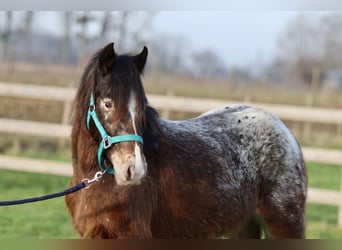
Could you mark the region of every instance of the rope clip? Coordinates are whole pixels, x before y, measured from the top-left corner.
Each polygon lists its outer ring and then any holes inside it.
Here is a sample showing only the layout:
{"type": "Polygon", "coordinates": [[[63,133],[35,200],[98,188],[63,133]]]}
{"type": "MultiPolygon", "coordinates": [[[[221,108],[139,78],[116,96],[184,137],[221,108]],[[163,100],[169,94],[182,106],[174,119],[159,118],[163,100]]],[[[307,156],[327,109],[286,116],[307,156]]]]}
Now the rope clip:
{"type": "Polygon", "coordinates": [[[93,179],[90,179],[86,178],[81,181],[84,182],[86,185],[86,187],[84,188],[89,189],[92,185],[92,184],[100,179],[107,170],[106,168],[105,170],[96,172],[93,179]]]}

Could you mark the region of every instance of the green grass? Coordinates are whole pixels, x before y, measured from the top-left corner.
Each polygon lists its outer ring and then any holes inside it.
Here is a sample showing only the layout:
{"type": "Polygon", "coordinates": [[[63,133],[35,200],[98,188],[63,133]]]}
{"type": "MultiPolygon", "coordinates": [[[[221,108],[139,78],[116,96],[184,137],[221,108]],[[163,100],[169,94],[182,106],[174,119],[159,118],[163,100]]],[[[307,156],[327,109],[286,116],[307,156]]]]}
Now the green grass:
{"type": "MultiPolygon", "coordinates": [[[[337,227],[338,206],[331,206],[316,204],[307,203],[307,238],[327,238],[331,239],[342,238],[342,230],[337,227]]],[[[309,185],[309,187],[332,190],[340,190],[341,174],[342,168],[341,166],[322,164],[312,163],[308,163],[307,166],[309,185]]]]}
{"type": "Polygon", "coordinates": [[[307,222],[306,237],[310,239],[335,239],[342,238],[342,230],[337,227],[337,218],[338,208],[335,206],[329,206],[323,205],[313,204],[307,203],[307,222]]]}
{"type": "MultiPolygon", "coordinates": [[[[72,227],[69,215],[64,202],[64,197],[54,199],[41,202],[27,204],[23,205],[4,207],[0,207],[0,239],[36,239],[42,238],[46,239],[59,238],[77,238],[78,236],[72,227]]],[[[0,200],[11,200],[44,195],[50,193],[61,191],[67,187],[70,178],[57,176],[38,174],[26,173],[7,171],[0,171],[0,200]]]]}
{"type": "MultiPolygon", "coordinates": [[[[0,239],[51,239],[80,238],[71,225],[71,220],[64,202],[64,198],[58,198],[56,199],[23,205],[6,207],[0,207],[0,239]]],[[[69,177],[64,177],[41,174],[26,173],[10,171],[0,171],[0,200],[10,200],[42,195],[63,190],[68,186],[69,177]]],[[[337,228],[337,218],[338,208],[334,206],[328,206],[307,203],[307,238],[342,238],[342,230],[337,228]]],[[[314,163],[308,163],[309,186],[317,188],[338,190],[340,189],[341,167],[330,165],[325,165],[314,163]]]]}
{"type": "Polygon", "coordinates": [[[342,166],[339,166],[326,164],[310,163],[307,163],[307,167],[308,177],[309,186],[312,187],[326,189],[340,190],[341,175],[342,167],[342,166]]]}

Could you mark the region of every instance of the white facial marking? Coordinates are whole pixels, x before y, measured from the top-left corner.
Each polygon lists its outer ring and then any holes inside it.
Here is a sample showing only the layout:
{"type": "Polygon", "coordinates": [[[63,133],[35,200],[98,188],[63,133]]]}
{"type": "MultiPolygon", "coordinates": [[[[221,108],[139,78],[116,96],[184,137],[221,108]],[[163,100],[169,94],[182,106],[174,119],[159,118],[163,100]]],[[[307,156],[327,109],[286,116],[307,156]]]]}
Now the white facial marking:
{"type": "MultiPolygon", "coordinates": [[[[136,104],[135,95],[133,91],[131,93],[129,102],[128,107],[129,112],[131,116],[133,129],[134,130],[134,134],[137,135],[136,125],[135,124],[136,108],[136,104]]],[[[144,171],[145,162],[144,164],[142,157],[142,154],[139,147],[137,142],[135,142],[135,167],[137,172],[140,173],[144,173],[145,169],[144,171]]]]}
{"type": "Polygon", "coordinates": [[[133,128],[135,135],[137,134],[135,123],[136,106],[136,104],[135,95],[133,91],[132,90],[130,97],[128,107],[129,112],[131,116],[133,128]]]}

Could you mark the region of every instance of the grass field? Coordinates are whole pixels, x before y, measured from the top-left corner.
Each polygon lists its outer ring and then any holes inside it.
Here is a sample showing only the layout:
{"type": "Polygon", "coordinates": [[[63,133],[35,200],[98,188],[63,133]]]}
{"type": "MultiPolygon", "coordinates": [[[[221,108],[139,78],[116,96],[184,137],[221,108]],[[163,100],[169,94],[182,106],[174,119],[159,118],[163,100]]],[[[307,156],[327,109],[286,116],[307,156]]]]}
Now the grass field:
{"type": "MultiPolygon", "coordinates": [[[[307,238],[318,238],[333,239],[342,238],[342,229],[337,229],[337,220],[338,208],[335,206],[330,206],[314,204],[307,203],[307,238]]],[[[313,187],[318,188],[332,190],[340,190],[341,175],[342,167],[331,165],[326,165],[314,163],[308,163],[307,166],[309,181],[309,187],[313,187]]]]}
{"type": "MultiPolygon", "coordinates": [[[[80,238],[74,230],[71,224],[70,218],[64,203],[64,197],[51,200],[23,205],[7,207],[0,207],[0,239],[59,239],[80,238]]],[[[67,187],[69,181],[69,177],[65,177],[8,171],[0,171],[0,200],[9,200],[41,195],[59,191],[67,187]]],[[[307,238],[327,238],[331,239],[342,238],[342,230],[338,229],[336,224],[337,220],[337,207],[309,204],[307,206],[307,238]]],[[[309,163],[308,166],[309,179],[311,187],[339,190],[341,171],[341,167],[309,163]]]]}
{"type": "MultiPolygon", "coordinates": [[[[38,238],[42,239],[63,238],[76,238],[78,237],[71,225],[69,216],[64,203],[64,198],[58,198],[52,200],[24,205],[4,207],[0,207],[0,238],[17,239],[27,239],[38,238]]],[[[17,199],[42,195],[63,190],[67,187],[69,178],[65,177],[37,174],[26,173],[7,171],[0,171],[0,180],[1,200],[8,200],[17,199]]]]}

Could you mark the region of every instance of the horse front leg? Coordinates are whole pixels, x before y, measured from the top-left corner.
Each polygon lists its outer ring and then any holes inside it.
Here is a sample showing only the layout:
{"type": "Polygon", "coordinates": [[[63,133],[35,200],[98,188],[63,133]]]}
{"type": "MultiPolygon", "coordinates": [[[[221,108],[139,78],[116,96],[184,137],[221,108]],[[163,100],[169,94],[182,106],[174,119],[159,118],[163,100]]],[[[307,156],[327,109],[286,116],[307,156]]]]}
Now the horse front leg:
{"type": "Polygon", "coordinates": [[[130,223],[124,222],[119,225],[114,225],[114,224],[110,227],[101,224],[95,225],[92,228],[88,227],[81,233],[81,237],[85,239],[152,239],[151,231],[149,225],[145,224],[130,223]]]}
{"type": "Polygon", "coordinates": [[[139,220],[134,222],[133,222],[126,225],[122,228],[121,229],[119,235],[118,233],[118,238],[121,239],[153,239],[150,226],[150,223],[139,220]]]}

